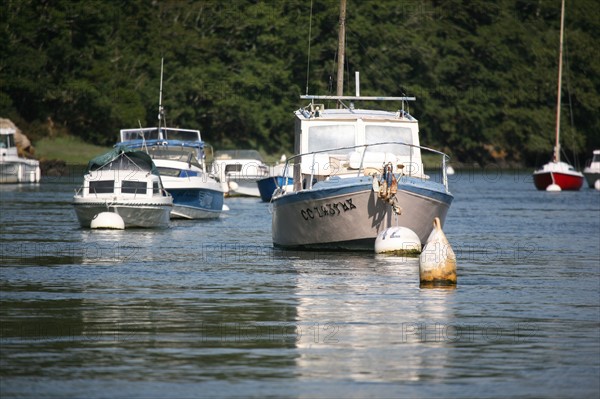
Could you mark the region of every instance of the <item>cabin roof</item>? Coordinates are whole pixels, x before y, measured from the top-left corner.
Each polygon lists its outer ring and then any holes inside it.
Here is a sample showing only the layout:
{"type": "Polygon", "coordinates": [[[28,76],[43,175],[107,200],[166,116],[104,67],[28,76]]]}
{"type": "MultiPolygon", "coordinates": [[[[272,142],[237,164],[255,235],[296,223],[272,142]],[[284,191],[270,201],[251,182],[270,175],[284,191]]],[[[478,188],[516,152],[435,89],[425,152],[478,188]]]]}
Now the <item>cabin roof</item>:
{"type": "Polygon", "coordinates": [[[295,113],[298,119],[303,120],[354,120],[361,119],[365,120],[417,122],[415,118],[407,112],[403,110],[393,112],[381,110],[359,109],[333,109],[323,109],[316,103],[312,109],[302,108],[296,111],[295,113]]]}
{"type": "Polygon", "coordinates": [[[98,156],[89,161],[87,168],[86,173],[101,169],[106,165],[120,157],[127,157],[134,163],[139,166],[143,170],[151,171],[152,174],[159,175],[154,163],[151,158],[147,153],[141,151],[131,150],[123,146],[116,146],[114,149],[104,154],[98,156]]]}

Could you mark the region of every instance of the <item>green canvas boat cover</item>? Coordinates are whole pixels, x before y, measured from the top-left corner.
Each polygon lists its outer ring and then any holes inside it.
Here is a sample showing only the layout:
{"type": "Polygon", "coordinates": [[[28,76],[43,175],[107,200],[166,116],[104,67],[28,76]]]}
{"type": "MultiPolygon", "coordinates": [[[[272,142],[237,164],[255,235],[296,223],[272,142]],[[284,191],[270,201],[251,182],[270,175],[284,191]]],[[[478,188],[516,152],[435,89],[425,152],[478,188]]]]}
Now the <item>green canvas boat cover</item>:
{"type": "Polygon", "coordinates": [[[141,169],[149,171],[153,174],[159,176],[159,173],[150,156],[146,153],[142,151],[131,150],[124,146],[117,145],[110,151],[104,154],[98,156],[89,161],[86,171],[86,173],[108,167],[114,168],[116,166],[108,165],[121,158],[128,161],[125,167],[131,167],[131,162],[141,169]]]}

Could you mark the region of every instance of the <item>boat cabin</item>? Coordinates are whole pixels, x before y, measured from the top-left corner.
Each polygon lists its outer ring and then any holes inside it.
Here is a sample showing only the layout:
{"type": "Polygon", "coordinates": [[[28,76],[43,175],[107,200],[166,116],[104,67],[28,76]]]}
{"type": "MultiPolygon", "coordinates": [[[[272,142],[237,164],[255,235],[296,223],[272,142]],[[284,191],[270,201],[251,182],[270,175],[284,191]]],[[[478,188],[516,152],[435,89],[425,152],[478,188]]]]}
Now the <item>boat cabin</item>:
{"type": "Polygon", "coordinates": [[[35,183],[40,181],[41,175],[41,171],[39,165],[39,161],[34,159],[29,159],[19,156],[18,149],[15,140],[16,130],[12,127],[2,127],[0,130],[0,183],[18,183],[22,182],[35,183]]]}
{"type": "Polygon", "coordinates": [[[347,177],[362,174],[368,175],[377,172],[381,173],[384,165],[391,163],[395,169],[401,169],[404,175],[425,178],[420,148],[418,121],[407,112],[403,110],[395,112],[354,109],[352,106],[344,109],[325,109],[325,105],[312,103],[307,107],[296,111],[295,142],[295,154],[303,154],[300,163],[296,162],[294,180],[298,186],[308,176],[313,176],[313,181],[321,181],[331,176],[347,177]]]}
{"type": "Polygon", "coordinates": [[[117,157],[101,165],[95,164],[91,161],[88,167],[88,171],[85,175],[81,194],[85,197],[96,197],[100,199],[104,199],[116,197],[120,198],[130,196],[133,198],[146,197],[150,198],[159,195],[163,195],[162,186],[159,175],[153,167],[152,163],[148,164],[147,161],[140,162],[129,153],[122,153],[117,157]]]}
{"type": "Polygon", "coordinates": [[[264,162],[262,157],[258,151],[254,150],[220,150],[215,152],[213,167],[213,173],[221,178],[222,182],[228,176],[232,175],[255,176],[266,176],[268,173],[268,168],[264,162]]]}
{"type": "Polygon", "coordinates": [[[170,128],[154,128],[126,129],[120,130],[121,144],[133,149],[146,152],[154,161],[165,161],[160,163],[158,169],[161,174],[166,176],[185,177],[198,175],[198,173],[191,170],[192,165],[206,172],[205,158],[206,160],[205,144],[201,139],[200,131],[188,129],[170,128]],[[180,168],[181,163],[187,163],[189,171],[180,168]]]}

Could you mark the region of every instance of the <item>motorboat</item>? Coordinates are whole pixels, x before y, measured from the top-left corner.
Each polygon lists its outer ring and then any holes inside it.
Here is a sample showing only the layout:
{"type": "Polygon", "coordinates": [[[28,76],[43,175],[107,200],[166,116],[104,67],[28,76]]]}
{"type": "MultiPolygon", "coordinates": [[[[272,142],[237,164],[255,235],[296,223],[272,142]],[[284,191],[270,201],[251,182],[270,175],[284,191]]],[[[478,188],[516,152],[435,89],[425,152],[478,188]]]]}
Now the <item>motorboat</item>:
{"type": "Polygon", "coordinates": [[[593,151],[593,157],[588,163],[583,172],[584,175],[590,188],[595,188],[600,180],[600,149],[598,149],[593,151]]]}
{"type": "Polygon", "coordinates": [[[18,150],[15,144],[15,138],[16,130],[12,127],[0,127],[0,183],[36,183],[40,181],[41,175],[40,168],[38,160],[25,158],[18,155],[18,150]]]}
{"type": "Polygon", "coordinates": [[[260,197],[260,192],[257,185],[257,181],[269,176],[269,168],[264,162],[259,152],[255,150],[225,150],[215,151],[212,167],[212,172],[220,181],[227,196],[243,196],[260,197]]]}
{"type": "Polygon", "coordinates": [[[125,146],[131,149],[145,152],[150,156],[160,174],[164,187],[173,198],[173,207],[171,211],[171,218],[196,219],[211,219],[220,217],[224,207],[224,192],[221,185],[217,181],[207,170],[206,159],[206,145],[203,141],[199,130],[167,127],[165,120],[165,111],[162,105],[162,90],[164,58],[161,62],[161,73],[158,118],[158,127],[124,129],[120,130],[120,145],[125,146]]]}
{"type": "MultiPolygon", "coordinates": [[[[272,239],[275,247],[291,249],[330,249],[373,250],[377,235],[390,227],[399,226],[414,230],[423,245],[432,231],[433,221],[437,216],[443,224],[453,198],[449,191],[446,170],[447,155],[436,150],[420,146],[418,121],[406,111],[391,112],[378,110],[348,108],[327,110],[323,104],[316,104],[314,100],[375,100],[371,97],[301,96],[312,101],[309,105],[296,111],[296,155],[288,159],[287,164],[293,171],[293,190],[279,189],[272,196],[272,239]],[[421,154],[422,150],[440,157],[442,166],[436,179],[424,172],[421,154]]],[[[378,99],[405,101],[410,98],[382,97],[378,99]]]]}
{"type": "Polygon", "coordinates": [[[160,174],[164,188],[173,196],[173,208],[171,212],[171,218],[195,219],[206,219],[217,218],[221,215],[224,204],[224,192],[220,183],[208,173],[205,161],[205,144],[202,140],[199,130],[164,127],[125,129],[120,130],[120,144],[132,149],[145,152],[150,156],[160,174]]]}
{"type": "Polygon", "coordinates": [[[573,166],[561,160],[560,131],[560,119],[562,76],[562,61],[564,26],[564,16],[565,6],[563,0],[561,8],[560,40],[558,70],[558,86],[556,112],[555,137],[555,143],[553,156],[551,161],[547,163],[533,173],[534,186],[539,190],[554,191],[570,190],[575,191],[580,189],[583,184],[584,178],[583,174],[575,169],[573,166]]]}
{"type": "Polygon", "coordinates": [[[83,180],[83,185],[77,190],[73,199],[73,205],[80,225],[85,228],[91,227],[93,220],[102,213],[115,213],[121,217],[125,228],[138,227],[148,228],[167,227],[170,220],[169,215],[173,207],[173,198],[163,187],[159,173],[149,155],[145,152],[132,150],[122,146],[117,146],[112,150],[91,160],[88,164],[83,180]]]}
{"type": "Polygon", "coordinates": [[[391,227],[405,227],[413,231],[424,246],[432,230],[435,217],[443,223],[453,199],[448,187],[447,171],[448,155],[420,145],[418,120],[405,109],[405,104],[416,99],[412,97],[373,97],[360,95],[360,77],[356,71],[355,96],[343,96],[345,24],[345,0],[340,5],[340,29],[338,33],[338,66],[336,95],[304,95],[299,98],[311,102],[295,111],[295,126],[294,155],[287,160],[287,167],[293,170],[293,189],[280,188],[276,190],[271,199],[272,215],[272,240],[275,247],[287,249],[330,250],[373,250],[377,236],[391,227]],[[395,111],[356,108],[354,103],[363,101],[393,101],[399,105],[395,111]],[[422,150],[440,158],[440,167],[435,176],[425,172],[422,159],[422,150]],[[335,107],[325,106],[334,101],[335,107]]]}

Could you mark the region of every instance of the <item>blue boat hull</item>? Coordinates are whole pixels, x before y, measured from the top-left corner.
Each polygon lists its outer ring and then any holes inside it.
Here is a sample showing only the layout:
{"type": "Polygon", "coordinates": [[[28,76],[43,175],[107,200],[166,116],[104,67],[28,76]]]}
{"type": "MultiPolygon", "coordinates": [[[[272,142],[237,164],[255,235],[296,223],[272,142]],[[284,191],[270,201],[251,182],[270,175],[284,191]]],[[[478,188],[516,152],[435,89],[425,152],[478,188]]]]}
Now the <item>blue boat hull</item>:
{"type": "Polygon", "coordinates": [[[173,198],[173,209],[171,213],[171,218],[200,219],[218,218],[222,212],[224,195],[221,191],[199,188],[187,188],[183,189],[167,189],[173,198]]]}
{"type": "Polygon", "coordinates": [[[272,197],[273,193],[277,187],[283,187],[286,183],[289,185],[293,184],[293,178],[286,178],[282,176],[271,176],[266,178],[258,180],[257,183],[260,194],[261,200],[265,202],[270,202],[272,197]]]}

